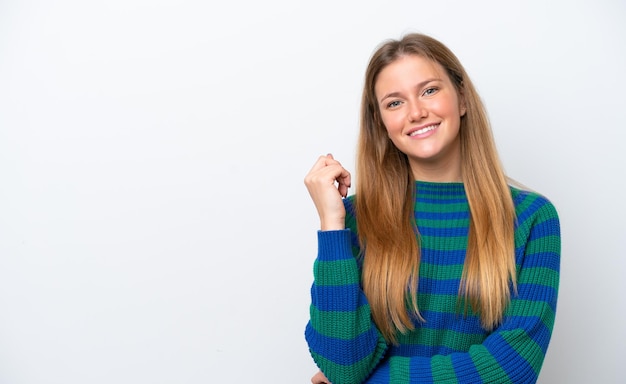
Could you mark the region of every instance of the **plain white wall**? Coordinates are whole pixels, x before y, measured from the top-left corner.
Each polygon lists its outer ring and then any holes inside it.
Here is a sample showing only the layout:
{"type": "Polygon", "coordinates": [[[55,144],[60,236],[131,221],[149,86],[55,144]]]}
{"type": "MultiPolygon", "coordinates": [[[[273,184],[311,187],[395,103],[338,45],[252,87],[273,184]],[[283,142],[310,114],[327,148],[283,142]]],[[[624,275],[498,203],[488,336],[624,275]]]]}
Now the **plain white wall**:
{"type": "Polygon", "coordinates": [[[626,80],[626,4],[620,0],[558,1],[495,1],[297,2],[289,0],[213,2],[195,0],[5,1],[0,1],[0,384],[79,383],[306,383],[316,370],[304,341],[318,221],[301,180],[319,154],[331,152],[352,170],[363,72],[371,52],[383,40],[414,31],[428,33],[444,41],[462,60],[486,102],[506,171],[514,178],[548,196],[557,205],[562,221],[562,280],[556,325],[540,383],[624,383],[626,333],[625,282],[624,115],[626,80]]]}

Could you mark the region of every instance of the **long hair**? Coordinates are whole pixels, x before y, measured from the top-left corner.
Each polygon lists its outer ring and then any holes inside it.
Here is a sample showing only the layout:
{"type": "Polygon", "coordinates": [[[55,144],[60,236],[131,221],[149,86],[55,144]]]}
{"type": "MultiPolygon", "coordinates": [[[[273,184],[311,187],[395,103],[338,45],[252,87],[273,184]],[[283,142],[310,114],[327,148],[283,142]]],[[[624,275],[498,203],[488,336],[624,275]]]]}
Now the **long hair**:
{"type": "Polygon", "coordinates": [[[511,289],[516,290],[516,269],[514,255],[514,230],[515,210],[507,180],[499,159],[485,108],[474,86],[456,56],[442,43],[426,35],[414,33],[397,40],[390,40],[381,45],[372,56],[366,71],[362,101],[356,167],[357,182],[355,205],[359,239],[363,253],[362,285],[369,302],[374,322],[387,340],[393,343],[397,341],[397,332],[403,333],[414,328],[413,320],[424,321],[418,308],[417,297],[420,256],[419,234],[414,219],[415,181],[405,154],[398,150],[389,138],[382,120],[375,92],[377,77],[386,66],[406,55],[418,55],[441,65],[455,87],[458,96],[464,100],[467,112],[461,117],[459,133],[462,177],[470,209],[470,221],[466,256],[459,291],[459,303],[463,303],[465,312],[470,308],[479,314],[483,328],[490,331],[500,323],[511,296],[511,289]]]}

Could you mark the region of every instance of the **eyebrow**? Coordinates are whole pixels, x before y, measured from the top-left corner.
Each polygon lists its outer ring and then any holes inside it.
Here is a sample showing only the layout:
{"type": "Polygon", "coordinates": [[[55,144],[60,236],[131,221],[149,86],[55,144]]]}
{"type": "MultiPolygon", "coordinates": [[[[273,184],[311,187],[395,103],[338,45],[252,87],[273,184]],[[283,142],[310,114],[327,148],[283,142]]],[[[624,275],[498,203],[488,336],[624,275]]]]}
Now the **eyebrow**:
{"type": "MultiPolygon", "coordinates": [[[[426,80],[425,80],[415,85],[415,88],[421,88],[427,84],[431,82],[437,81],[441,81],[441,79],[439,78],[431,78],[426,80]]],[[[381,103],[386,99],[392,97],[396,97],[401,95],[401,92],[392,92],[383,96],[379,101],[379,103],[381,103]]]]}

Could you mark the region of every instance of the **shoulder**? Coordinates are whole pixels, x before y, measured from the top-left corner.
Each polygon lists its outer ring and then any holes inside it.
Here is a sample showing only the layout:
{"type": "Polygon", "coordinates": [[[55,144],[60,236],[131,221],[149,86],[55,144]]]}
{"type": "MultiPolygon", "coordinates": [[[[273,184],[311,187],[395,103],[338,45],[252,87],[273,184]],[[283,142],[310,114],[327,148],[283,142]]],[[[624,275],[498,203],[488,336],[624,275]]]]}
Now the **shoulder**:
{"type": "Polygon", "coordinates": [[[521,237],[532,236],[531,233],[541,233],[545,236],[560,236],[560,224],[557,210],[553,203],[545,196],[535,191],[533,191],[511,186],[510,187],[516,213],[516,226],[518,234],[526,234],[521,237]]]}
{"type": "Polygon", "coordinates": [[[513,186],[510,186],[511,194],[516,211],[517,216],[542,214],[557,217],[558,215],[556,208],[552,202],[545,196],[537,192],[513,186]]]}

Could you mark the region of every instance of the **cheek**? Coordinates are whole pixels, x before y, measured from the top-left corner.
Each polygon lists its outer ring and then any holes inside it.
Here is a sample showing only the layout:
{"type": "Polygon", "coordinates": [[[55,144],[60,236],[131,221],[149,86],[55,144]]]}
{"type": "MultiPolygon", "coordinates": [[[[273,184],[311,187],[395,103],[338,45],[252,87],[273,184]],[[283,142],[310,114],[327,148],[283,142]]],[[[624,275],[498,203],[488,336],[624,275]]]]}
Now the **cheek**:
{"type": "Polygon", "coordinates": [[[399,114],[386,114],[381,117],[383,125],[389,134],[392,134],[402,130],[403,128],[403,119],[399,118],[399,114]]]}
{"type": "Polygon", "coordinates": [[[448,99],[438,101],[432,106],[433,110],[438,111],[438,114],[442,116],[452,116],[461,117],[461,106],[456,98],[450,98],[448,99]]]}

